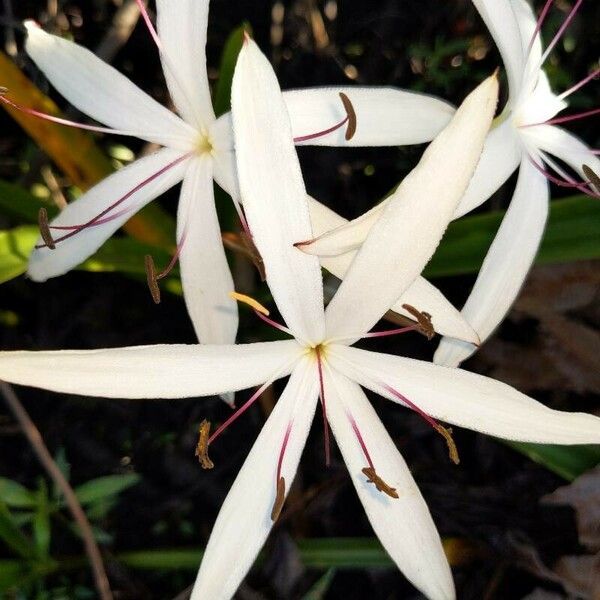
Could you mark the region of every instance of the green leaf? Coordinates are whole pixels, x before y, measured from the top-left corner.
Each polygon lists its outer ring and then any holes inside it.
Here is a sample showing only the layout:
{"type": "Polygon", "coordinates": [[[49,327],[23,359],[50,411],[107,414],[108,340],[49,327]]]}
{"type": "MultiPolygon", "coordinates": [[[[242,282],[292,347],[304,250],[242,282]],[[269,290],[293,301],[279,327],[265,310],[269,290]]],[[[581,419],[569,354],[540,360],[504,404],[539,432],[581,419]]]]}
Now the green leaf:
{"type": "Polygon", "coordinates": [[[217,118],[230,110],[231,88],[237,58],[242,46],[244,38],[244,32],[252,33],[251,25],[245,22],[231,32],[227,39],[221,56],[219,72],[219,77],[214,96],[214,108],[217,118]]]}
{"type": "Polygon", "coordinates": [[[326,594],[330,587],[336,572],[336,569],[331,568],[317,581],[309,591],[303,598],[302,600],[323,600],[326,594]]]}
{"type": "Polygon", "coordinates": [[[501,440],[507,445],[528,457],[532,460],[567,480],[572,481],[585,472],[600,464],[600,446],[592,445],[565,446],[545,444],[534,444],[501,440]]]}
{"type": "Polygon", "coordinates": [[[138,474],[125,474],[123,475],[116,475],[101,477],[87,482],[74,489],[75,493],[80,503],[84,505],[90,504],[109,497],[114,496],[131,487],[139,482],[141,478],[138,474]]]}
{"type": "MultiPolygon", "coordinates": [[[[557,263],[600,258],[600,201],[584,196],[576,196],[551,202],[549,221],[542,244],[536,259],[536,264],[557,263]]],[[[504,215],[504,211],[497,211],[490,213],[465,217],[451,223],[436,253],[424,271],[426,277],[435,277],[474,273],[478,271],[504,215]]]]}
{"type": "Polygon", "coordinates": [[[0,537],[5,543],[9,547],[17,554],[23,558],[32,559],[36,558],[37,554],[35,547],[14,521],[13,517],[5,503],[0,502],[0,537]]]}
{"type": "Polygon", "coordinates": [[[15,508],[31,508],[36,506],[36,496],[34,492],[28,489],[17,482],[9,479],[0,477],[0,501],[3,501],[7,506],[15,508]]]}
{"type": "Polygon", "coordinates": [[[50,219],[58,213],[58,209],[52,204],[44,202],[39,199],[20,186],[0,180],[0,213],[29,223],[33,223],[37,222],[38,212],[42,206],[46,208],[50,219]]]}
{"type": "Polygon", "coordinates": [[[51,535],[50,522],[49,513],[50,515],[50,509],[48,501],[48,490],[45,481],[41,479],[37,496],[38,502],[37,507],[32,524],[33,535],[39,558],[46,559],[49,555],[49,551],[51,535]]]}
{"type": "Polygon", "coordinates": [[[26,271],[28,258],[34,246],[39,235],[37,227],[33,226],[23,226],[10,230],[4,231],[0,231],[0,283],[3,283],[20,275],[26,271]]]}
{"type": "Polygon", "coordinates": [[[0,560],[0,594],[3,594],[12,588],[15,588],[24,577],[26,577],[28,570],[28,564],[20,561],[12,560],[0,560]]]}

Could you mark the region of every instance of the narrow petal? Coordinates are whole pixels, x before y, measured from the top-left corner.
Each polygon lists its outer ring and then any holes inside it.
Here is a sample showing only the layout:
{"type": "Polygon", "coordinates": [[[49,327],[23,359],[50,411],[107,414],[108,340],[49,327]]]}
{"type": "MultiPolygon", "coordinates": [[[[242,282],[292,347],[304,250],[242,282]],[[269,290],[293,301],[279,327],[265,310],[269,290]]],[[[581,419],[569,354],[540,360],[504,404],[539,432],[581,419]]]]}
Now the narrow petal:
{"type": "Polygon", "coordinates": [[[209,0],[157,0],[157,28],[162,47],[161,57],[166,81],[173,101],[178,111],[185,120],[196,127],[208,127],[214,120],[214,116],[207,73],[205,48],[206,44],[209,4],[209,0]]]}
{"type": "Polygon", "coordinates": [[[308,361],[304,361],[294,369],[288,384],[257,439],[223,504],[208,543],[190,600],[228,600],[232,597],[256,558],[272,527],[271,513],[276,499],[277,467],[281,447],[289,427],[289,435],[281,467],[281,475],[285,481],[285,493],[291,487],[312,421],[318,396],[318,382],[315,365],[308,361]]]}
{"type": "Polygon", "coordinates": [[[438,533],[427,506],[405,462],[359,386],[334,370],[326,369],[325,386],[328,403],[328,416],[336,439],[346,463],[356,490],[376,534],[386,550],[405,576],[430,600],[449,600],[455,597],[454,587],[451,574],[438,533]],[[368,465],[348,415],[354,419],[379,476],[389,485],[397,490],[399,498],[392,498],[378,491],[361,470],[368,465]]]}
{"type": "Polygon", "coordinates": [[[435,251],[476,167],[496,106],[498,90],[498,79],[492,75],[467,97],[448,126],[429,146],[418,165],[404,180],[395,193],[359,251],[338,291],[328,306],[326,316],[328,336],[340,337],[368,331],[399,298],[420,273],[435,251]]]}
{"type": "Polygon", "coordinates": [[[492,129],[486,138],[479,163],[454,215],[454,218],[458,218],[478,207],[500,188],[518,167],[523,155],[522,148],[517,131],[510,117],[500,125],[492,129]]]}
{"type": "Polygon", "coordinates": [[[26,49],[28,54],[57,90],[73,105],[94,119],[111,127],[129,132],[139,138],[162,145],[171,146],[187,151],[195,136],[195,131],[174,114],[151,98],[115,69],[101,60],[85,48],[67,40],[46,33],[36,25],[28,23],[26,49]]]}
{"type": "Polygon", "coordinates": [[[600,418],[589,414],[558,411],[549,408],[505,384],[484,376],[457,369],[442,367],[427,362],[347,347],[337,346],[328,352],[328,359],[334,367],[364,386],[387,398],[398,402],[397,398],[382,386],[387,385],[397,390],[426,413],[442,421],[505,439],[537,443],[573,444],[600,443],[600,418]]]}
{"type": "Polygon", "coordinates": [[[178,213],[178,240],[183,243],[179,258],[184,296],[187,308],[199,341],[205,344],[232,344],[235,340],[238,324],[237,303],[228,296],[235,288],[221,239],[221,233],[214,200],[212,177],[212,161],[207,157],[193,160],[184,179],[178,213]]]}
{"type": "Polygon", "coordinates": [[[582,169],[584,163],[597,173],[600,173],[600,159],[597,155],[593,154],[590,148],[583,142],[575,136],[567,131],[557,126],[542,125],[526,129],[526,137],[529,142],[534,144],[542,150],[557,157],[568,165],[573,169],[585,180],[587,179],[582,169]]]}
{"type": "Polygon", "coordinates": [[[539,32],[531,42],[535,31],[537,23],[537,18],[531,5],[528,0],[511,0],[511,5],[518,24],[525,60],[525,74],[522,81],[523,86],[527,85],[527,82],[532,83],[536,73],[539,73],[539,67],[542,54],[542,41],[539,32]]]}
{"type": "MultiPolygon", "coordinates": [[[[97,250],[106,240],[143,206],[182,180],[186,165],[185,160],[168,169],[168,166],[182,157],[181,153],[170,149],[162,149],[153,154],[138,160],[103,180],[78,199],[67,206],[50,224],[51,232],[56,239],[68,233],[68,230],[51,228],[74,226],[85,224],[136,188],[141,187],[114,210],[115,217],[108,221],[111,214],[107,214],[100,224],[91,226],[67,239],[56,243],[56,249],[41,248],[33,251],[29,261],[28,275],[35,281],[42,281],[65,273],[81,263],[97,250]],[[146,185],[140,185],[154,176],[146,185]],[[163,169],[165,172],[156,177],[163,169]]],[[[43,244],[41,237],[37,244],[43,244]]]]}
{"type": "MultiPolygon", "coordinates": [[[[411,316],[402,305],[407,304],[432,315],[432,321],[435,331],[439,334],[457,338],[478,345],[479,339],[476,333],[459,311],[450,304],[439,290],[422,277],[417,277],[396,303],[392,306],[392,310],[406,316],[411,316]]],[[[314,234],[318,236],[321,232],[328,231],[343,224],[348,221],[309,196],[309,206],[314,234]]],[[[340,279],[344,278],[356,254],[355,251],[338,256],[321,258],[321,265],[331,273],[340,279]]]]}
{"type": "MultiPolygon", "coordinates": [[[[515,300],[534,261],[544,231],[548,213],[549,190],[546,178],[525,158],[521,165],[516,189],[506,214],[485,259],[470,295],[461,312],[479,335],[482,343],[488,338],[504,318],[515,300]]],[[[450,366],[457,366],[477,349],[474,346],[450,339],[443,339],[434,357],[435,363],[450,366]]]]}
{"type": "Polygon", "coordinates": [[[212,395],[228,391],[235,391],[261,384],[273,377],[284,377],[292,371],[295,359],[300,359],[303,349],[293,340],[239,345],[161,345],[92,350],[0,352],[0,379],[15,384],[41,388],[57,392],[112,398],[181,398],[212,395]]]}
{"type": "Polygon", "coordinates": [[[473,0],[473,3],[479,12],[495,42],[500,52],[507,74],[509,86],[509,101],[517,97],[521,88],[525,62],[525,54],[526,46],[524,47],[518,20],[511,0],[473,0]]]}
{"type": "Polygon", "coordinates": [[[417,144],[430,141],[447,125],[454,113],[454,107],[448,103],[433,96],[391,88],[341,86],[337,87],[317,88],[285,91],[283,95],[289,112],[294,138],[326,130],[343,120],[347,116],[339,95],[344,92],[350,100],[357,116],[357,125],[355,134],[350,140],[346,140],[344,127],[324,136],[302,143],[312,145],[335,146],[379,146],[417,144]]]}
{"type": "Polygon", "coordinates": [[[321,274],[318,259],[308,256],[293,246],[294,242],[312,237],[306,193],[298,160],[293,143],[290,123],[277,80],[270,64],[252,40],[248,39],[240,52],[233,80],[232,93],[233,117],[240,188],[245,210],[255,243],[264,261],[268,283],[278,307],[288,326],[301,337],[311,341],[322,339],[324,332],[323,297],[321,274]]]}

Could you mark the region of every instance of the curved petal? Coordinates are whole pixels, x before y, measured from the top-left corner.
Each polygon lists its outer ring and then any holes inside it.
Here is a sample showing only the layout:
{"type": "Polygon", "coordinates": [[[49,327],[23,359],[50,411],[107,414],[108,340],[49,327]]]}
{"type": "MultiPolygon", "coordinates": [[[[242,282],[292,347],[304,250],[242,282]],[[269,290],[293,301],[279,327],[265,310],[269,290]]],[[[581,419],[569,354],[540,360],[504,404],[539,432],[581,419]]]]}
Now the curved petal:
{"type": "MultiPolygon", "coordinates": [[[[432,320],[435,331],[439,334],[457,338],[475,344],[479,344],[479,337],[459,311],[450,304],[439,290],[422,278],[418,276],[396,303],[392,306],[392,310],[408,317],[412,317],[402,306],[408,304],[432,315],[432,320]]],[[[318,235],[322,232],[328,231],[343,224],[347,221],[311,197],[308,197],[312,225],[314,234],[318,235]]],[[[321,257],[321,266],[340,279],[344,278],[357,252],[351,252],[335,257],[321,257]]]]}
{"type": "Polygon", "coordinates": [[[518,167],[523,155],[519,137],[511,118],[509,117],[506,121],[491,130],[486,138],[479,163],[455,213],[453,218],[458,218],[478,207],[500,188],[518,167]]]}
{"type": "Polygon", "coordinates": [[[162,46],[161,58],[166,81],[173,101],[178,111],[185,120],[197,128],[209,126],[215,119],[210,93],[207,71],[205,50],[207,35],[209,0],[157,0],[157,29],[162,46]]]}
{"type": "Polygon", "coordinates": [[[498,90],[498,79],[493,75],[475,89],[460,106],[451,122],[426,150],[419,164],[402,182],[360,249],[338,291],[327,307],[326,318],[328,336],[344,337],[368,331],[399,298],[420,273],[435,251],[476,167],[496,106],[498,90]]]}
{"type": "Polygon", "coordinates": [[[456,110],[451,104],[430,95],[390,88],[340,86],[291,90],[283,92],[290,117],[294,138],[327,130],[343,120],[347,115],[339,96],[340,92],[346,94],[353,106],[357,118],[355,135],[349,140],[345,139],[346,128],[342,127],[329,134],[301,143],[305,145],[338,146],[380,146],[416,144],[431,141],[448,123],[456,110]]]}
{"type": "Polygon", "coordinates": [[[65,393],[112,398],[181,398],[212,395],[228,391],[235,391],[261,384],[270,379],[287,376],[303,353],[303,349],[293,340],[239,345],[161,345],[92,350],[0,352],[0,379],[8,382],[65,393]]]}
{"type": "Polygon", "coordinates": [[[479,12],[495,42],[500,52],[507,74],[509,86],[509,101],[517,97],[521,88],[525,62],[525,50],[529,40],[524,47],[517,17],[513,5],[510,0],[473,0],[473,3],[479,12]]]}
{"type": "Polygon", "coordinates": [[[514,14],[517,20],[523,49],[525,58],[525,73],[522,80],[522,86],[531,88],[535,83],[539,70],[542,53],[542,40],[538,31],[532,43],[531,41],[535,32],[537,23],[537,18],[531,5],[528,0],[510,0],[514,14]],[[532,47],[529,50],[530,42],[532,47]]]}
{"type": "Polygon", "coordinates": [[[191,162],[183,183],[178,213],[178,239],[182,245],[179,257],[182,284],[186,305],[197,336],[200,342],[206,344],[230,344],[235,341],[238,325],[237,303],[228,296],[235,288],[221,239],[221,233],[214,200],[212,177],[212,161],[206,157],[196,159],[191,162]]]}
{"type": "Polygon", "coordinates": [[[452,577],[440,538],[427,506],[405,462],[375,412],[358,385],[335,371],[327,369],[325,373],[325,392],[327,396],[328,417],[334,434],[361,502],[377,536],[386,550],[402,572],[430,600],[449,600],[455,597],[452,577]],[[362,468],[369,466],[353,428],[349,415],[354,419],[378,474],[389,485],[397,490],[399,498],[392,498],[378,491],[362,472],[362,468]]]}
{"type": "Polygon", "coordinates": [[[589,147],[575,136],[562,128],[555,126],[542,125],[528,128],[526,135],[530,143],[532,142],[540,149],[559,158],[577,172],[585,180],[587,179],[581,168],[584,163],[597,173],[600,173],[600,159],[597,155],[593,154],[589,147]]]}
{"type": "Polygon", "coordinates": [[[294,369],[289,382],[252,448],[223,504],[213,528],[191,596],[191,600],[228,600],[232,597],[251,566],[264,543],[273,525],[271,514],[276,498],[278,457],[288,429],[289,433],[281,468],[281,476],[285,479],[286,493],[291,487],[313,418],[318,396],[318,382],[315,365],[310,361],[305,361],[294,369]]]}
{"type": "Polygon", "coordinates": [[[114,68],[104,62],[87,49],[67,40],[46,33],[36,25],[28,22],[26,48],[28,54],[57,90],[73,105],[94,119],[117,129],[125,131],[142,139],[162,145],[189,150],[196,137],[195,131],[173,113],[155,101],[114,68]]]}
{"type": "MultiPolygon", "coordinates": [[[[55,249],[41,248],[33,251],[29,260],[28,274],[34,281],[42,281],[65,273],[82,262],[92,254],[140,208],[181,181],[187,164],[180,152],[165,148],[151,155],[141,158],[100,182],[78,199],[68,205],[49,225],[56,240],[69,231],[51,228],[81,225],[87,223],[126,195],[131,194],[125,201],[114,210],[116,217],[106,222],[100,219],[101,224],[88,227],[64,241],[57,241],[55,249]]],[[[40,237],[38,244],[44,243],[40,237]]],[[[105,218],[111,217],[109,212],[105,218]]]]}
{"type": "Polygon", "coordinates": [[[246,215],[257,247],[263,259],[268,283],[278,307],[290,329],[309,341],[321,341],[324,332],[323,295],[321,273],[318,260],[303,253],[292,245],[296,241],[312,238],[312,234],[304,184],[292,138],[288,115],[272,67],[253,41],[247,38],[239,56],[232,84],[232,102],[239,182],[246,215]]]}
{"type": "Polygon", "coordinates": [[[337,346],[328,352],[327,358],[335,368],[364,386],[387,398],[402,404],[395,395],[385,389],[386,385],[395,389],[426,413],[443,421],[504,439],[537,443],[573,444],[600,443],[600,418],[589,414],[558,411],[549,408],[505,384],[483,376],[458,369],[442,367],[426,362],[348,347],[337,346]]]}
{"type": "MultiPolygon", "coordinates": [[[[519,176],[515,192],[505,216],[485,259],[470,295],[461,312],[479,335],[482,343],[488,338],[504,318],[515,300],[534,261],[544,231],[548,213],[549,190],[546,178],[525,158],[521,164],[519,176]]],[[[448,366],[457,366],[477,349],[473,346],[456,340],[443,339],[434,357],[434,362],[448,366]]]]}

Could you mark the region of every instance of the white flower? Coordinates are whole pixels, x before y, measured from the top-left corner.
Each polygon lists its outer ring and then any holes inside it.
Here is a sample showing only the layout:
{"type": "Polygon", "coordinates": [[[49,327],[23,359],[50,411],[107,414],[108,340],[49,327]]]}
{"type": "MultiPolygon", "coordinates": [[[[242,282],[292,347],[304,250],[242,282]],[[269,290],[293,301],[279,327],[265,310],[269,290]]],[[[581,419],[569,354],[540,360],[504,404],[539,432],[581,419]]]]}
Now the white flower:
{"type": "Polygon", "coordinates": [[[231,598],[253,562],[280,511],[293,479],[320,396],[328,449],[328,423],[332,429],[369,520],[386,550],[409,580],[432,600],[447,600],[455,597],[451,573],[431,516],[407,466],[362,391],[360,385],[418,413],[445,438],[454,459],[458,459],[449,431],[437,423],[436,418],[507,439],[570,444],[600,441],[600,419],[589,415],[553,411],[503,384],[481,376],[405,358],[371,352],[350,347],[358,339],[363,337],[417,276],[434,251],[474,171],[495,108],[498,86],[494,76],[485,81],[467,98],[451,122],[426,151],[420,164],[402,184],[404,190],[378,220],[325,312],[319,260],[295,249],[293,242],[312,237],[309,210],[286,107],[270,64],[250,40],[240,53],[232,94],[239,179],[250,228],[265,264],[268,283],[287,327],[276,324],[252,299],[245,300],[257,308],[257,315],[293,336],[292,340],[240,345],[151,346],[92,351],[0,353],[0,379],[64,392],[110,397],[173,398],[212,394],[260,385],[258,391],[209,437],[205,425],[198,453],[208,467],[208,446],[238,417],[247,410],[271,381],[290,375],[288,383],[247,458],[222,507],[208,543],[192,595],[195,600],[231,598]]]}
{"type": "MultiPolygon", "coordinates": [[[[598,75],[598,69],[557,97],[551,92],[542,65],[582,2],[578,0],[554,39],[543,55],[539,33],[541,22],[552,2],[548,1],[537,24],[529,4],[524,0],[473,0],[495,40],[504,60],[509,82],[509,99],[501,115],[496,119],[485,144],[480,163],[453,218],[458,218],[480,205],[503,184],[518,167],[519,177],[510,206],[486,258],[474,287],[462,311],[462,315],[475,330],[482,342],[490,336],[512,305],[534,260],[546,223],[549,195],[547,180],[582,191],[595,197],[599,197],[586,183],[578,182],[563,169],[550,155],[557,157],[585,178],[582,165],[587,164],[596,172],[600,172],[600,161],[593,150],[555,124],[600,112],[598,108],[581,115],[554,118],[556,114],[567,106],[565,98],[598,75]],[[548,171],[544,163],[556,173],[548,171]]],[[[306,252],[331,259],[344,260],[344,254],[358,248],[384,209],[388,199],[348,225],[338,224],[338,228],[327,233],[323,230],[318,232],[321,237],[301,247],[306,252]]],[[[461,340],[444,338],[434,357],[435,363],[456,366],[472,354],[478,346],[461,340]]]]}
{"type": "MultiPolygon", "coordinates": [[[[158,46],[169,91],[179,116],[164,108],[112,67],[103,62],[86,49],[59,37],[47,34],[32,22],[27,22],[27,52],[59,92],[81,111],[109,127],[84,126],[91,130],[130,135],[164,146],[158,152],[140,159],[104,180],[66,208],[49,226],[30,259],[28,275],[37,282],[63,274],[87,258],[135,212],[173,186],[183,181],[177,217],[177,251],[172,266],[179,257],[183,289],[187,307],[199,340],[204,343],[234,343],[238,324],[237,305],[228,295],[233,283],[223,247],[213,196],[213,179],[232,196],[243,225],[244,218],[238,199],[230,113],[216,119],[212,107],[206,66],[205,49],[209,1],[205,0],[157,0],[157,32],[153,29],[142,1],[138,0],[142,14],[158,46]],[[52,234],[55,248],[50,250],[45,243],[52,234]]],[[[288,91],[285,96],[296,141],[307,144],[359,146],[412,144],[430,140],[446,125],[454,110],[447,103],[422,95],[390,88],[334,87],[288,91]],[[353,139],[346,141],[344,124],[348,119],[339,95],[345,91],[360,116],[353,139]]],[[[43,118],[40,113],[20,107],[43,118]]],[[[3,94],[0,100],[11,103],[3,94]]]]}

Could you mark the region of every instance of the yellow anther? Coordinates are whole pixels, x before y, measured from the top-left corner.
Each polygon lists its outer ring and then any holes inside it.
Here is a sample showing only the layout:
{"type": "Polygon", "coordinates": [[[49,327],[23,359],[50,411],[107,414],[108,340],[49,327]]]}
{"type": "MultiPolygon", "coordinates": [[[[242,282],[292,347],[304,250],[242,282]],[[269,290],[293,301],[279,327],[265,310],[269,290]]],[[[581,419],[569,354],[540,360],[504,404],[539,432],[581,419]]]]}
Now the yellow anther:
{"type": "Polygon", "coordinates": [[[203,469],[211,469],[214,467],[214,463],[210,459],[208,455],[208,443],[211,424],[205,418],[200,425],[199,430],[199,438],[194,456],[198,457],[200,463],[203,469]]]}
{"type": "Polygon", "coordinates": [[[373,467],[366,467],[361,470],[367,477],[369,483],[373,483],[377,490],[389,496],[389,497],[397,499],[399,496],[396,489],[390,486],[378,475],[373,467]]]}
{"type": "Polygon", "coordinates": [[[248,305],[265,316],[269,316],[270,313],[268,309],[266,308],[255,299],[247,295],[233,291],[229,293],[229,297],[237,301],[248,305]]]}
{"type": "Polygon", "coordinates": [[[436,427],[436,431],[442,435],[445,439],[447,444],[450,458],[454,464],[458,465],[460,462],[460,460],[458,452],[457,447],[452,437],[452,428],[447,428],[438,424],[436,427]]]}

